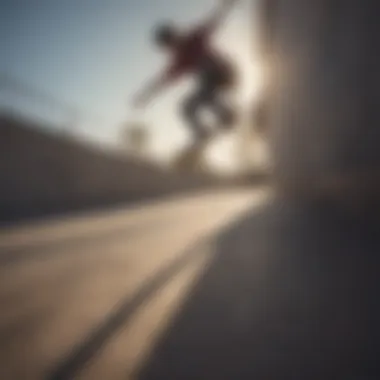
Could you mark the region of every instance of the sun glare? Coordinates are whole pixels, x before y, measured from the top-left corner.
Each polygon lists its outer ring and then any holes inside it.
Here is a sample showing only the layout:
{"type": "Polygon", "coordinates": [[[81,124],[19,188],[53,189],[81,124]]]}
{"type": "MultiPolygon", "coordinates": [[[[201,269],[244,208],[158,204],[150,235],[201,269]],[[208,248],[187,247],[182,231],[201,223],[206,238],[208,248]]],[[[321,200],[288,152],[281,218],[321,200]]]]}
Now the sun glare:
{"type": "Polygon", "coordinates": [[[208,161],[211,168],[212,169],[222,174],[231,174],[235,172],[239,169],[239,163],[237,157],[235,153],[236,147],[234,139],[230,136],[222,136],[213,143],[209,148],[206,154],[206,160],[208,161]]]}

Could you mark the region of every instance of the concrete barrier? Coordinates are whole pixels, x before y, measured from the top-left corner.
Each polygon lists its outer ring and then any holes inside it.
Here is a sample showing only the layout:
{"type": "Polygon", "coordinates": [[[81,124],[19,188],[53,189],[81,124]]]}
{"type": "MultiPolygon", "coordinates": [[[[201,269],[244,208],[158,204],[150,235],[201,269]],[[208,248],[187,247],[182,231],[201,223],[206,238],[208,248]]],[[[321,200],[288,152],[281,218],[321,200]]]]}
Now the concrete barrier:
{"type": "Polygon", "coordinates": [[[138,202],[160,196],[212,186],[214,182],[204,178],[167,173],[157,167],[120,156],[100,151],[77,142],[44,132],[27,121],[3,115],[0,120],[0,222],[8,222],[27,217],[35,217],[53,213],[57,213],[122,203],[138,202]]]}
{"type": "Polygon", "coordinates": [[[310,195],[321,191],[341,196],[348,192],[364,197],[373,196],[380,198],[380,135],[378,128],[380,117],[379,99],[380,77],[377,72],[380,62],[380,57],[377,53],[379,24],[376,16],[380,10],[380,3],[374,0],[320,1],[288,0],[261,0],[259,9],[261,13],[262,53],[265,62],[270,68],[270,92],[266,107],[268,114],[266,119],[273,160],[273,176],[279,188],[289,193],[310,195]]]}

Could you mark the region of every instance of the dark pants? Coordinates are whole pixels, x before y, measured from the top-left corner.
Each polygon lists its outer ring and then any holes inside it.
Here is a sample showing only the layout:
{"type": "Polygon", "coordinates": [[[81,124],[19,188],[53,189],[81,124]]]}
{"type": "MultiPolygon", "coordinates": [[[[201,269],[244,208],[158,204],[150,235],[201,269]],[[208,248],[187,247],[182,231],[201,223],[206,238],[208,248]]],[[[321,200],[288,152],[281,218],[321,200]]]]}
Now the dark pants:
{"type": "Polygon", "coordinates": [[[218,127],[225,128],[229,128],[233,123],[235,118],[234,109],[229,98],[233,88],[234,82],[230,71],[220,69],[213,67],[206,67],[199,73],[198,83],[195,90],[183,103],[182,113],[185,120],[191,129],[196,140],[201,140],[207,137],[209,134],[208,126],[203,121],[201,117],[201,111],[206,110],[211,111],[217,118],[218,127]]]}

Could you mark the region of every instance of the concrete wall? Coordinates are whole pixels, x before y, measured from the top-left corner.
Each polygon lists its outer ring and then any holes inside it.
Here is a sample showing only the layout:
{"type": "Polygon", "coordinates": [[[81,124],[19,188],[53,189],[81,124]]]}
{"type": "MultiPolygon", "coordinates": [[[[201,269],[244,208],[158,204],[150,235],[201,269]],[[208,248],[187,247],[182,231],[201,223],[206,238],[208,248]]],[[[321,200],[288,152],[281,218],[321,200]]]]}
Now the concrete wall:
{"type": "Polygon", "coordinates": [[[26,122],[8,116],[0,116],[0,220],[4,222],[22,218],[115,204],[119,202],[127,203],[140,201],[158,196],[201,188],[210,185],[211,181],[202,178],[166,173],[155,167],[95,150],[78,143],[45,133],[26,122]]]}
{"type": "Polygon", "coordinates": [[[311,1],[297,0],[260,0],[263,24],[262,29],[266,37],[262,39],[264,56],[271,66],[271,93],[268,102],[269,115],[267,119],[269,136],[274,166],[274,177],[279,187],[297,191],[301,189],[308,191],[324,186],[343,184],[360,187],[367,192],[373,192],[374,186],[379,195],[380,155],[380,134],[379,130],[380,114],[379,99],[380,77],[377,70],[380,65],[379,45],[377,36],[380,29],[377,15],[380,11],[380,2],[373,0],[315,0],[311,1]]]}

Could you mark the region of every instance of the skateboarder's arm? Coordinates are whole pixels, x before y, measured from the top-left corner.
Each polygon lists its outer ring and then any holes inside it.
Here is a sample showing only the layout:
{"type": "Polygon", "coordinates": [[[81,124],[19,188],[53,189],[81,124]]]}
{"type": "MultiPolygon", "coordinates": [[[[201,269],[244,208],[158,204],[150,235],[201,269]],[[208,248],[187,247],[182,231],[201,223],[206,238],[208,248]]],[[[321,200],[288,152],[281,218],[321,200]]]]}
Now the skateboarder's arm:
{"type": "Polygon", "coordinates": [[[218,6],[211,16],[205,21],[207,22],[203,22],[202,28],[208,33],[212,33],[225,19],[232,9],[235,4],[239,0],[219,0],[219,2],[218,6]]]}
{"type": "Polygon", "coordinates": [[[139,92],[138,92],[134,99],[134,105],[138,107],[143,106],[144,106],[149,103],[149,102],[163,91],[167,85],[167,81],[165,77],[161,76],[160,76],[147,83],[147,85],[139,92]]]}
{"type": "Polygon", "coordinates": [[[155,78],[150,82],[138,93],[134,100],[134,103],[137,107],[144,106],[150,102],[154,98],[161,94],[166,88],[182,74],[183,69],[180,63],[175,63],[165,71],[155,78]]]}

